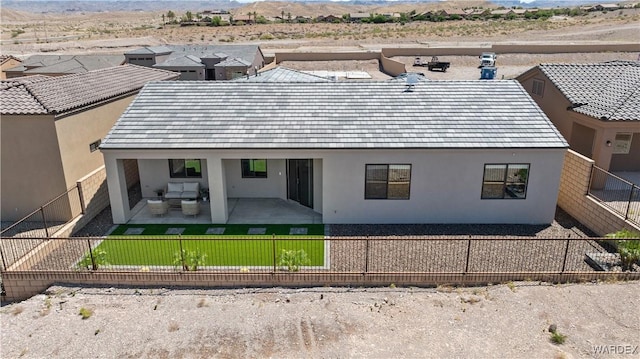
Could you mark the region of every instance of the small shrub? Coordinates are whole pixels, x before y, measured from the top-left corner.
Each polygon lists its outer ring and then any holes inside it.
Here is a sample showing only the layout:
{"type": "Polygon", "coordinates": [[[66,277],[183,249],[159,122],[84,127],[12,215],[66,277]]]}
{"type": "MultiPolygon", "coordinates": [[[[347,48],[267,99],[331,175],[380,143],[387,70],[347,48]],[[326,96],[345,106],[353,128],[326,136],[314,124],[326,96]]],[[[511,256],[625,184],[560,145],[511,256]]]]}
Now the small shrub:
{"type": "Polygon", "coordinates": [[[194,251],[188,251],[184,249],[175,253],[173,262],[175,267],[180,266],[186,271],[197,271],[198,267],[205,265],[206,261],[207,254],[200,252],[198,248],[194,251]]]}
{"type": "Polygon", "coordinates": [[[310,261],[307,254],[303,249],[295,250],[290,250],[282,249],[277,265],[291,272],[295,272],[299,271],[301,266],[308,265],[310,261]]]}
{"type": "Polygon", "coordinates": [[[82,307],[79,311],[79,315],[81,316],[83,320],[85,320],[91,317],[93,313],[93,310],[82,307]]]}
{"type": "Polygon", "coordinates": [[[621,240],[617,242],[618,251],[622,265],[623,269],[627,270],[631,270],[634,264],[640,260],[640,240],[636,239],[632,239],[628,240],[621,240]]]}
{"type": "Polygon", "coordinates": [[[557,331],[553,331],[552,333],[551,331],[551,341],[556,344],[564,344],[565,342],[567,337],[557,331]]]}
{"type": "Polygon", "coordinates": [[[275,38],[272,34],[268,33],[264,33],[260,35],[259,39],[264,41],[269,40],[273,40],[275,38]]]}
{"type": "Polygon", "coordinates": [[[640,261],[640,233],[634,232],[627,229],[623,229],[616,232],[607,234],[607,238],[617,239],[615,243],[619,254],[623,269],[626,270],[631,270],[634,263],[640,261]]]}
{"type": "Polygon", "coordinates": [[[85,269],[89,270],[90,269],[97,270],[99,267],[109,265],[107,258],[107,254],[105,250],[99,249],[93,249],[91,253],[88,253],[78,262],[77,267],[80,269],[85,269]],[[91,260],[93,255],[93,261],[91,260]]]}

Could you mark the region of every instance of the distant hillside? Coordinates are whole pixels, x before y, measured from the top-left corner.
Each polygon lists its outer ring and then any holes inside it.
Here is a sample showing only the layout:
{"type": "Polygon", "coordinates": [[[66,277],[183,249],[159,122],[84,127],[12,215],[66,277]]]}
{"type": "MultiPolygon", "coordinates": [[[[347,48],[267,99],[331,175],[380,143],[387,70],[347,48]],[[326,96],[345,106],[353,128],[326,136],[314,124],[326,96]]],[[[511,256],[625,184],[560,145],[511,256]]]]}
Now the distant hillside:
{"type": "Polygon", "coordinates": [[[264,16],[278,16],[283,11],[302,16],[315,16],[323,14],[341,14],[359,12],[374,12],[378,13],[420,11],[438,9],[455,9],[479,6],[486,8],[521,6],[526,7],[551,7],[562,6],[569,7],[598,2],[586,0],[531,0],[527,3],[520,0],[495,0],[491,1],[475,0],[396,0],[392,1],[376,0],[359,0],[341,1],[315,0],[286,2],[276,1],[260,1],[252,3],[241,3],[235,0],[214,0],[210,1],[188,0],[163,0],[159,1],[139,0],[128,1],[120,0],[107,0],[95,1],[81,0],[77,1],[69,0],[52,1],[48,0],[2,0],[2,8],[35,13],[64,13],[132,11],[166,11],[171,10],[179,12],[190,11],[195,12],[220,9],[227,10],[237,14],[244,14],[255,11],[264,16]]]}
{"type": "Polygon", "coordinates": [[[299,16],[338,15],[361,12],[370,13],[381,13],[409,12],[413,10],[417,12],[422,12],[430,10],[467,8],[476,6],[477,7],[491,8],[497,6],[488,1],[478,0],[449,0],[451,1],[421,2],[417,2],[405,3],[393,1],[385,2],[378,2],[374,5],[366,4],[354,4],[351,2],[286,2],[264,1],[250,3],[238,8],[231,10],[231,13],[243,15],[255,12],[259,15],[270,17],[281,16],[283,11],[289,13],[293,16],[299,16]]]}

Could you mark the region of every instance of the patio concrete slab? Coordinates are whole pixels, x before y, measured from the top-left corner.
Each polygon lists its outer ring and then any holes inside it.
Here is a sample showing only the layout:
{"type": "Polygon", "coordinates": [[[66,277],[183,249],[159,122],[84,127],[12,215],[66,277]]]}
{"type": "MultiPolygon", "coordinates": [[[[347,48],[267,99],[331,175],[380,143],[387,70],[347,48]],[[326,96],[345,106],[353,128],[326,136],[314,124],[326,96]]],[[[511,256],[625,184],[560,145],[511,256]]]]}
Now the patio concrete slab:
{"type": "MultiPolygon", "coordinates": [[[[227,198],[229,215],[227,224],[322,224],[322,215],[309,208],[292,201],[288,201],[277,198],[227,198]]],[[[127,224],[211,224],[211,202],[200,202],[200,214],[196,217],[184,216],[180,208],[171,208],[167,214],[161,217],[152,215],[146,207],[148,204],[144,198],[132,209],[133,217],[127,224]]]]}
{"type": "Polygon", "coordinates": [[[229,198],[228,203],[230,211],[229,218],[227,223],[232,224],[322,224],[322,215],[309,208],[292,201],[287,201],[277,198],[239,198],[235,199],[229,198]]]}

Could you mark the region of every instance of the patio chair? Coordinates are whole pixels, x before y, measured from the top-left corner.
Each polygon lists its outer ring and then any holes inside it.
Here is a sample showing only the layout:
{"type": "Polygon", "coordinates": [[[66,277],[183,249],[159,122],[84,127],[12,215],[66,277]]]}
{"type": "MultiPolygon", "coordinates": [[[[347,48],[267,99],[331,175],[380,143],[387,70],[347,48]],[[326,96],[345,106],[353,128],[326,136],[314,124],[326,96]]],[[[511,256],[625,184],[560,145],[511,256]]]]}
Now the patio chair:
{"type": "Polygon", "coordinates": [[[154,200],[151,199],[147,200],[147,206],[151,214],[163,216],[163,215],[168,213],[169,207],[169,206],[168,202],[161,200],[154,200]]]}
{"type": "Polygon", "coordinates": [[[199,214],[200,210],[199,211],[200,205],[197,200],[182,200],[181,203],[182,212],[184,216],[188,216],[192,215],[195,217],[199,214]]]}

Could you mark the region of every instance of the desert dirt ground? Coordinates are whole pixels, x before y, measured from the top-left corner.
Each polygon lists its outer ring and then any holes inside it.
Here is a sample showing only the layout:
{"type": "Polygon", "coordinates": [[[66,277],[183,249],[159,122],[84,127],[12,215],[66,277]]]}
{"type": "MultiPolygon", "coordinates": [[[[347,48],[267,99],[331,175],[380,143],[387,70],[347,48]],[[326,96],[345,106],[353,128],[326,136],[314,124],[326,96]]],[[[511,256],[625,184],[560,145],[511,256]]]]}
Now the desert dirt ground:
{"type": "Polygon", "coordinates": [[[181,289],[89,288],[53,286],[46,293],[0,308],[2,358],[365,358],[640,358],[640,282],[568,284],[554,285],[535,282],[519,282],[483,287],[459,288],[446,287],[430,288],[317,288],[295,289],[274,288],[256,289],[181,289]],[[556,332],[567,337],[564,344],[552,343],[549,327],[556,324],[556,332]],[[81,310],[90,317],[83,320],[81,310]],[[607,350],[609,354],[600,354],[597,350],[607,350]]]}
{"type": "MultiPolygon", "coordinates": [[[[640,9],[630,9],[606,13],[592,13],[577,17],[555,17],[545,21],[506,20],[486,21],[411,22],[406,24],[293,24],[283,23],[214,27],[182,27],[174,25],[161,26],[162,12],[108,13],[93,13],[68,15],[34,14],[2,9],[1,40],[1,53],[24,57],[38,53],[65,54],[110,53],[119,54],[138,47],[168,44],[258,44],[266,55],[284,51],[364,51],[377,50],[383,47],[402,47],[487,46],[498,43],[569,44],[635,42],[640,38],[640,9]]],[[[538,64],[548,62],[594,62],[616,60],[638,60],[638,53],[600,53],[518,54],[498,54],[498,78],[512,78],[538,64]]],[[[413,57],[394,58],[405,63],[408,72],[424,72],[430,79],[479,79],[478,59],[472,56],[441,56],[441,61],[449,61],[452,65],[446,73],[430,72],[425,68],[413,67],[413,57]]],[[[373,79],[388,79],[388,75],[380,72],[377,61],[312,61],[308,62],[285,62],[280,65],[300,70],[367,71],[373,79]]]]}

